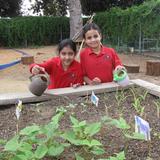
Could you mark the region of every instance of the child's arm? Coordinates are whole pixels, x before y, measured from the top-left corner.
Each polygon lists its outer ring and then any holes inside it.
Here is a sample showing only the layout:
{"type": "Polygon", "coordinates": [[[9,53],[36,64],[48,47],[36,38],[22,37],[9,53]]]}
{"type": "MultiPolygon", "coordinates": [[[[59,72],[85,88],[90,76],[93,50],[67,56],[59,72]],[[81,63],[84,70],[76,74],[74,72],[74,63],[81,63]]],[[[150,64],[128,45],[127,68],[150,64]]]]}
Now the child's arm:
{"type": "Polygon", "coordinates": [[[54,64],[53,63],[51,59],[49,60],[47,60],[47,61],[40,64],[34,63],[30,65],[30,71],[33,75],[34,74],[44,73],[46,71],[49,75],[51,71],[51,66],[52,68],[54,64]]]}

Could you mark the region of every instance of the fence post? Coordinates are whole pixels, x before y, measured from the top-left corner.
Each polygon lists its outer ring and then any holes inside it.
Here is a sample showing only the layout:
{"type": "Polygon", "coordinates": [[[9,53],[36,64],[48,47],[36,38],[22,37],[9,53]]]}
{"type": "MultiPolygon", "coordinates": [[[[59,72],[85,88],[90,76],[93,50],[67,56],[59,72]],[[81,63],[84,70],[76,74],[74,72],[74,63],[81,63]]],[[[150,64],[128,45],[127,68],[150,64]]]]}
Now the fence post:
{"type": "Polygon", "coordinates": [[[141,22],[140,22],[139,35],[139,53],[142,53],[142,48],[141,44],[142,38],[141,26],[141,22]]]}

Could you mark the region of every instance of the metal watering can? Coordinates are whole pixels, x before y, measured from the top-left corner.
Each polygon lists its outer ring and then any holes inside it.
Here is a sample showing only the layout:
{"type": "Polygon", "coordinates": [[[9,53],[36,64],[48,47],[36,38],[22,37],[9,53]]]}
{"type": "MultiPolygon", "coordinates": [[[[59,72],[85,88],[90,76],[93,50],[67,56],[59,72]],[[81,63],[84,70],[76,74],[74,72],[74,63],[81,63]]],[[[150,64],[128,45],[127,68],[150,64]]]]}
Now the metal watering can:
{"type": "Polygon", "coordinates": [[[50,82],[50,79],[48,73],[45,72],[45,74],[39,74],[30,76],[29,78],[31,82],[29,85],[29,89],[31,93],[37,96],[41,96],[47,88],[50,82]]]}
{"type": "Polygon", "coordinates": [[[129,78],[127,74],[127,71],[125,69],[122,69],[118,70],[114,73],[113,78],[113,80],[119,84],[120,86],[124,87],[128,85],[129,83],[129,78]]]}

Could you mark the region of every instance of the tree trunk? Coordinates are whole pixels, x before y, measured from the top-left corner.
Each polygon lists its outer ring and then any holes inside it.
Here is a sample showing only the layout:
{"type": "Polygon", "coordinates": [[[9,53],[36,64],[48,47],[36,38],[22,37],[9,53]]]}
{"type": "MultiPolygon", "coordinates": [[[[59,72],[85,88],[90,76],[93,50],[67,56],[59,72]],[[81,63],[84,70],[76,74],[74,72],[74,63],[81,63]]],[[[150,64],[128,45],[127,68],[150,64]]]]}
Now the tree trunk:
{"type": "Polygon", "coordinates": [[[73,38],[75,34],[77,34],[82,29],[83,23],[81,15],[82,13],[81,5],[80,0],[68,0],[69,9],[70,17],[70,38],[73,38]]]}

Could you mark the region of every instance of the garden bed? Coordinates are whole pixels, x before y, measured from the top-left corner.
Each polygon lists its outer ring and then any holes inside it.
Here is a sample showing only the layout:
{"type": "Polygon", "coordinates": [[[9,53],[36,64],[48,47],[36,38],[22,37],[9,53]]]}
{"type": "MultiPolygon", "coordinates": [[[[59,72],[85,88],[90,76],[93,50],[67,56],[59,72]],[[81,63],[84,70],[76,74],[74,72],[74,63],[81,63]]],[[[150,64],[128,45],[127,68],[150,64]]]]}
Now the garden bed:
{"type": "MultiPolygon", "coordinates": [[[[50,101],[39,103],[31,104],[27,104],[23,105],[23,107],[19,122],[19,129],[21,129],[31,125],[34,123],[38,125],[44,125],[50,122],[53,116],[56,115],[57,107],[59,110],[59,112],[65,112],[60,121],[59,125],[59,129],[63,132],[67,130],[72,129],[72,124],[70,118],[71,115],[80,121],[86,120],[87,125],[88,124],[96,122],[101,122],[101,128],[92,138],[96,139],[102,143],[103,147],[100,147],[104,149],[105,153],[101,155],[96,155],[90,152],[91,148],[87,152],[85,146],[77,145],[73,144],[65,149],[63,153],[59,155],[55,158],[45,157],[45,160],[75,160],[75,152],[82,156],[85,160],[89,160],[93,159],[97,160],[101,158],[108,158],[111,156],[115,156],[115,153],[119,153],[123,151],[127,160],[149,160],[149,158],[155,160],[159,160],[160,152],[160,121],[159,114],[157,111],[160,104],[160,99],[147,93],[148,92],[140,88],[131,88],[125,91],[119,91],[115,92],[98,94],[99,100],[99,104],[96,108],[96,106],[90,102],[90,96],[76,97],[78,96],[56,96],[50,101]],[[127,138],[124,135],[125,132],[131,135],[134,131],[134,116],[137,115],[149,122],[151,129],[151,141],[140,140],[127,138]],[[122,127],[117,127],[108,123],[111,119],[106,118],[108,117],[115,119],[120,120],[120,118],[125,119],[127,123],[130,127],[130,129],[124,129],[126,124],[124,123],[123,129],[119,129],[122,127]]],[[[17,130],[16,126],[17,122],[15,114],[15,106],[6,106],[0,110],[0,139],[9,139],[15,135],[17,130]]],[[[1,156],[0,159],[5,159],[4,155],[1,156]]],[[[59,141],[64,142],[64,138],[59,141]]],[[[3,151],[3,145],[0,150],[3,151]]]]}

